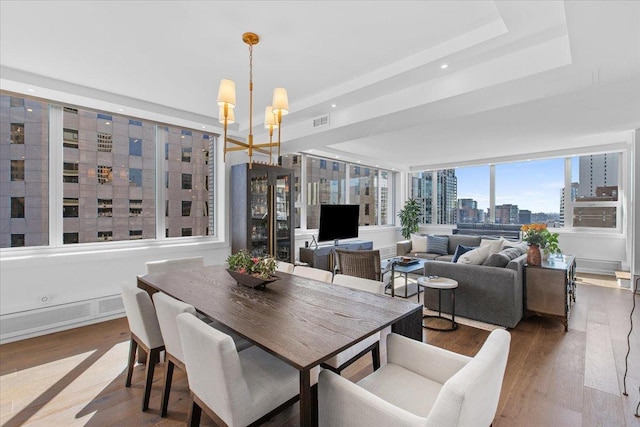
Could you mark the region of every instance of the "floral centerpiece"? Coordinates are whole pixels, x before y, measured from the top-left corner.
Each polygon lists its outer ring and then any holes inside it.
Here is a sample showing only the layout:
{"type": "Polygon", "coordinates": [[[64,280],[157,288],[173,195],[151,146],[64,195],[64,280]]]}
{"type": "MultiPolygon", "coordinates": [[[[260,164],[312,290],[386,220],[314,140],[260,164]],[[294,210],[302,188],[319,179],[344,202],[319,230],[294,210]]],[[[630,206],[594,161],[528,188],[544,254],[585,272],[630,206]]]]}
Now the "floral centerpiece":
{"type": "Polygon", "coordinates": [[[528,243],[530,247],[528,254],[528,263],[532,265],[541,265],[541,258],[540,251],[544,252],[547,257],[549,254],[562,253],[558,243],[558,233],[551,233],[547,228],[546,224],[542,223],[525,224],[521,228],[522,236],[522,240],[528,243]],[[538,255],[536,256],[536,250],[538,255]]]}
{"type": "Polygon", "coordinates": [[[276,260],[270,256],[257,257],[253,256],[246,250],[242,249],[236,253],[231,255],[226,259],[229,266],[228,271],[232,277],[233,277],[241,284],[252,287],[257,287],[278,279],[278,277],[274,274],[276,270],[277,264],[276,260]]]}

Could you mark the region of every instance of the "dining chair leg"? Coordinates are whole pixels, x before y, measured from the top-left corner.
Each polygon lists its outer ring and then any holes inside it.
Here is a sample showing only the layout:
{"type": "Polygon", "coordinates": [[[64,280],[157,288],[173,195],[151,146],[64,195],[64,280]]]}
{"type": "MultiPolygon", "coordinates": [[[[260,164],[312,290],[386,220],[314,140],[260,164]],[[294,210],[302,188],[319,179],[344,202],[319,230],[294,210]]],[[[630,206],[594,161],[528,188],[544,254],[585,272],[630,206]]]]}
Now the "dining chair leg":
{"type": "Polygon", "coordinates": [[[137,349],[137,343],[132,337],[130,340],[130,348],[128,360],[127,375],[125,384],[126,388],[131,386],[131,382],[133,370],[135,362],[135,357],[137,349]]]}
{"type": "Polygon", "coordinates": [[[146,378],[145,389],[143,399],[142,411],[148,410],[151,390],[152,388],[153,377],[156,363],[159,361],[160,352],[163,348],[156,348],[150,350],[147,356],[146,367],[146,378]]]}
{"type": "Polygon", "coordinates": [[[170,390],[171,389],[172,377],[174,369],[174,364],[169,358],[165,364],[165,381],[163,386],[163,390],[161,408],[161,417],[167,417],[167,412],[170,390]]]}
{"type": "Polygon", "coordinates": [[[371,351],[372,353],[372,358],[373,370],[375,371],[380,368],[380,346],[378,341],[374,346],[371,351]]]}
{"type": "Polygon", "coordinates": [[[188,422],[191,427],[196,427],[200,425],[200,421],[201,415],[202,410],[200,406],[194,401],[190,409],[189,413],[188,422]]]}

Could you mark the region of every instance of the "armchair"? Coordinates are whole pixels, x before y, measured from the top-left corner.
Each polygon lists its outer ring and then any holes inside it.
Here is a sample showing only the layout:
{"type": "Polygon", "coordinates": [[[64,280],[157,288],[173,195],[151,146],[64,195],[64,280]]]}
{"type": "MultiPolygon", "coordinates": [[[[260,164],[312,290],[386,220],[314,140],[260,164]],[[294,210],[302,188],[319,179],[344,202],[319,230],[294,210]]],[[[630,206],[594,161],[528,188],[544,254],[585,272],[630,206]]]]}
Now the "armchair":
{"type": "Polygon", "coordinates": [[[476,356],[471,358],[391,333],[387,339],[388,361],[386,365],[355,384],[327,370],[320,373],[318,394],[319,404],[319,426],[412,426],[435,427],[462,426],[466,427],[489,426],[495,417],[509,350],[510,334],[503,330],[494,330],[476,356]]]}

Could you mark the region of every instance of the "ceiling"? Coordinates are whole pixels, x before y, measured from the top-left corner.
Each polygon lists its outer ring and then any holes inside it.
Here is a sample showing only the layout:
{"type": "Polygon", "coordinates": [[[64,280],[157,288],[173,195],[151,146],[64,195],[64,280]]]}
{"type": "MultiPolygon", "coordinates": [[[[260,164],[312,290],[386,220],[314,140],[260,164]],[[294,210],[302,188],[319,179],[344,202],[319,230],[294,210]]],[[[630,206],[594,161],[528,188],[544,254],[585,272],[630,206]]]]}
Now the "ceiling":
{"type": "Polygon", "coordinates": [[[88,95],[101,98],[127,112],[137,108],[171,112],[218,131],[216,96],[220,78],[236,80],[238,136],[248,133],[248,49],[240,37],[245,30],[259,34],[262,40],[254,49],[254,122],[257,141],[267,138],[261,124],[274,87],[287,87],[291,109],[282,129],[284,152],[308,151],[402,169],[451,165],[615,142],[617,133],[640,127],[640,2],[634,1],[159,1],[4,1],[0,2],[0,82],[5,90],[24,85],[88,95]],[[312,119],[329,114],[329,125],[314,128],[312,119]]]}

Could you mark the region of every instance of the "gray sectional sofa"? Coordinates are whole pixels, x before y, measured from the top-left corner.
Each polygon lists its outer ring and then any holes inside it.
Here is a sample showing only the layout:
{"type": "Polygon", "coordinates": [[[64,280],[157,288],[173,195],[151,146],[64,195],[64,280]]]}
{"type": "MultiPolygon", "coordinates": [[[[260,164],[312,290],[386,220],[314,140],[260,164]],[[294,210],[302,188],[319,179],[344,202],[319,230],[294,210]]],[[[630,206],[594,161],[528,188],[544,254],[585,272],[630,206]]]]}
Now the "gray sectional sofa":
{"type": "MultiPolygon", "coordinates": [[[[455,306],[456,315],[471,319],[512,328],[516,326],[523,316],[523,292],[524,266],[526,262],[526,253],[509,260],[505,267],[498,267],[483,265],[460,264],[451,262],[458,245],[471,246],[479,246],[482,240],[482,236],[457,235],[449,235],[448,251],[446,255],[412,251],[411,241],[402,241],[397,243],[397,255],[423,258],[431,261],[425,264],[424,275],[432,275],[454,279],[459,285],[456,291],[455,306]]],[[[438,310],[438,291],[427,289],[424,295],[425,307],[438,310]]],[[[450,298],[444,293],[442,300],[443,313],[451,313],[451,305],[450,298]]]]}

